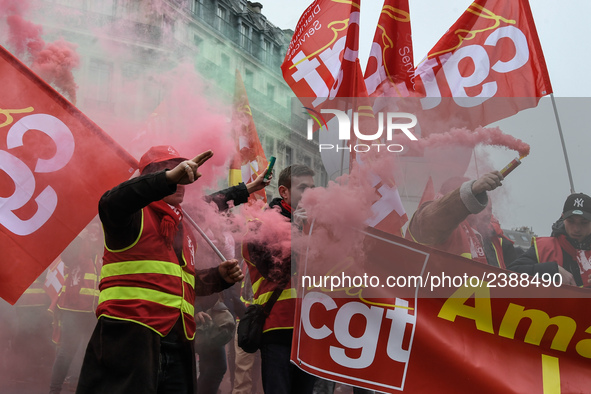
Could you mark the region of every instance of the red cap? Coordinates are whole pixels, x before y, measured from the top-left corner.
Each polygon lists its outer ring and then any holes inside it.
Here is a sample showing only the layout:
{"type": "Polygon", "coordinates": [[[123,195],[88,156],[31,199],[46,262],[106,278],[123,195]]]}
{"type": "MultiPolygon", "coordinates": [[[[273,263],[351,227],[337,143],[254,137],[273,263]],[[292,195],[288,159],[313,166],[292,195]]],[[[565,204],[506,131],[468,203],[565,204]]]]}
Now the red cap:
{"type": "Polygon", "coordinates": [[[177,150],[170,146],[166,146],[155,146],[150,148],[141,158],[139,164],[139,169],[142,174],[144,170],[149,164],[162,162],[172,160],[176,160],[183,161],[188,159],[181,157],[177,150]]]}

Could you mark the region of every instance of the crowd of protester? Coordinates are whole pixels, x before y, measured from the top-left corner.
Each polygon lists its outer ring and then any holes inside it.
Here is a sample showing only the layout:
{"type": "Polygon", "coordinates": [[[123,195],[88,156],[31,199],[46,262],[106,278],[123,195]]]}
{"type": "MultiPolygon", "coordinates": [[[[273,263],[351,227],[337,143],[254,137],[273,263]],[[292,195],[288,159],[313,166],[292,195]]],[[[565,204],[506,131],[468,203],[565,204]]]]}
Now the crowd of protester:
{"type": "MultiPolygon", "coordinates": [[[[341,386],[305,373],[290,362],[296,295],[290,254],[277,265],[278,250],[268,243],[236,242],[231,234],[209,234],[228,260],[206,264],[195,247],[198,241],[194,232],[186,223],[181,205],[185,187],[199,180],[201,167],[213,154],[209,150],[191,159],[183,158],[171,146],[152,147],[140,160],[140,175],[105,192],[98,206],[103,233],[95,219],[62,254],[64,284],[58,297],[52,300],[43,288],[47,272],[36,281],[13,307],[1,303],[0,338],[0,388],[4,392],[29,384],[47,383],[41,392],[114,393],[184,393],[215,394],[295,393],[370,392],[364,389],[341,386]],[[265,322],[260,352],[246,353],[237,344],[235,330],[248,304],[265,304],[277,289],[278,296],[265,322]],[[222,342],[199,338],[201,328],[218,312],[231,316],[228,336],[222,342]]],[[[476,179],[452,178],[443,184],[437,196],[419,206],[408,225],[405,238],[495,267],[533,275],[543,273],[560,274],[567,285],[586,286],[591,283],[591,197],[581,193],[569,195],[549,237],[533,238],[531,249],[524,252],[505,237],[494,215],[488,193],[502,185],[503,176],[495,170],[476,179]]],[[[278,179],[278,197],[270,201],[266,209],[275,209],[289,222],[304,192],[314,186],[314,171],[307,166],[295,164],[282,170],[278,179]]],[[[270,181],[261,175],[254,182],[235,186],[206,197],[222,211],[247,201],[249,195],[268,186],[270,181]]]]}

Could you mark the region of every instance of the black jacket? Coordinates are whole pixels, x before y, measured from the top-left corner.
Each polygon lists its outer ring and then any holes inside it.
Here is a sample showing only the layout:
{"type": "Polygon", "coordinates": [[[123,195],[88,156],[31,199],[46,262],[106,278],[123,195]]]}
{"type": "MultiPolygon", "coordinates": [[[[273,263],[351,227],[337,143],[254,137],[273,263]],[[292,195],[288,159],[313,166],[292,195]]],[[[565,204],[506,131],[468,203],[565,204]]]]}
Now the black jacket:
{"type": "MultiPolygon", "coordinates": [[[[160,200],[176,191],[176,185],[169,185],[166,180],[165,169],[159,172],[142,175],[124,182],[103,194],[99,202],[99,215],[104,228],[105,244],[112,249],[122,249],[132,244],[137,238],[141,229],[142,216],[141,210],[152,202],[160,200]]],[[[231,285],[224,281],[218,269],[215,267],[210,269],[196,270],[196,295],[206,295],[223,290],[231,285]]],[[[215,203],[221,211],[228,208],[227,203],[233,199],[235,206],[247,201],[249,195],[245,185],[241,183],[240,185],[228,188],[205,198],[215,203]]],[[[181,239],[184,229],[183,222],[181,222],[174,241],[176,254],[182,253],[178,245],[182,245],[182,241],[176,242],[176,238],[181,239]]],[[[179,256],[179,261],[183,260],[179,256]]]]}

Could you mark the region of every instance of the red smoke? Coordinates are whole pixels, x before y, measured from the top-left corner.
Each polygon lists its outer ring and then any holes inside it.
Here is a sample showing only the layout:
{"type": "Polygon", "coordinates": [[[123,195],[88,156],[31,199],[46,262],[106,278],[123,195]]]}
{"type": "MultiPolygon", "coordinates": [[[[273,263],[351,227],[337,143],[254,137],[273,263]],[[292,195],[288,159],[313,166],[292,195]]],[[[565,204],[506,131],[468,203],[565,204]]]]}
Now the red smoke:
{"type": "Polygon", "coordinates": [[[498,127],[492,128],[477,127],[474,131],[465,128],[459,129],[453,129],[446,133],[432,134],[427,137],[406,144],[409,148],[444,147],[457,146],[470,147],[474,147],[479,144],[486,145],[504,147],[518,152],[521,157],[529,156],[530,146],[526,143],[510,135],[504,134],[498,127]]]}
{"type": "Polygon", "coordinates": [[[76,100],[76,91],[78,87],[74,82],[73,69],[79,67],[80,59],[75,50],[77,46],[62,39],[48,44],[42,38],[43,30],[41,26],[28,21],[23,17],[29,8],[29,2],[25,0],[2,0],[0,4],[0,14],[6,15],[9,34],[8,42],[16,55],[27,59],[31,67],[39,76],[65,94],[74,104],[76,100]]]}
{"type": "MultiPolygon", "coordinates": [[[[373,173],[372,166],[359,165],[354,167],[351,173],[337,178],[336,182],[330,182],[326,188],[316,188],[306,190],[302,197],[300,204],[306,211],[309,224],[312,224],[312,237],[303,236],[294,240],[294,248],[302,257],[308,253],[311,260],[325,262],[322,267],[310,266],[306,267],[306,275],[327,275],[339,274],[344,271],[350,274],[362,270],[365,258],[362,247],[363,235],[359,230],[365,227],[365,221],[373,216],[371,208],[376,199],[375,191],[369,182],[373,173]]],[[[376,160],[375,164],[388,158],[385,156],[376,160]]],[[[298,271],[303,274],[304,267],[298,266],[298,271]]]]}
{"type": "Polygon", "coordinates": [[[71,102],[76,103],[76,91],[78,86],[74,81],[72,70],[80,65],[80,59],[76,51],[77,46],[62,39],[60,39],[52,43],[48,44],[34,56],[33,60],[32,69],[42,78],[47,82],[54,85],[60,90],[68,96],[71,102]]]}
{"type": "Polygon", "coordinates": [[[279,283],[285,283],[289,281],[291,276],[291,264],[294,263],[291,259],[292,253],[292,227],[291,222],[276,209],[261,210],[262,201],[252,205],[244,205],[240,207],[240,215],[243,219],[236,218],[240,221],[246,219],[246,231],[243,231],[244,237],[241,241],[245,243],[256,243],[270,252],[271,263],[268,274],[270,279],[279,283]]]}
{"type": "Polygon", "coordinates": [[[8,15],[6,18],[9,29],[9,37],[8,42],[14,49],[15,54],[19,56],[27,54],[34,56],[44,47],[45,43],[41,37],[42,31],[42,27],[32,23],[23,19],[21,15],[16,14],[14,15],[8,15]]]}

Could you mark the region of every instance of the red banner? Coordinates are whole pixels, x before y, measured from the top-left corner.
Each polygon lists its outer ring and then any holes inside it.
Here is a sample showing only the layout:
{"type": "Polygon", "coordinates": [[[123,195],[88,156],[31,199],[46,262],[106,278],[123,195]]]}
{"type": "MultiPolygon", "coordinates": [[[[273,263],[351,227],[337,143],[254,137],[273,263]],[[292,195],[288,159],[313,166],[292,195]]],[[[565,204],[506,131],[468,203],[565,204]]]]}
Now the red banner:
{"type": "Polygon", "coordinates": [[[353,266],[350,261],[331,262],[314,260],[322,246],[314,247],[315,231],[310,234],[309,252],[299,260],[298,304],[291,360],[305,371],[327,379],[388,393],[578,393],[587,392],[591,382],[589,371],[591,355],[591,316],[586,312],[591,292],[587,289],[554,286],[560,281],[558,276],[535,278],[479,264],[467,259],[426,247],[371,229],[365,233],[364,245],[367,258],[363,266],[353,266]]]}
{"type": "Polygon", "coordinates": [[[3,93],[0,99],[0,251],[0,297],[13,304],[33,281],[43,272],[97,213],[98,200],[105,191],[131,176],[138,163],[96,125],[7,51],[0,46],[0,85],[3,93]]]}
{"type": "Polygon", "coordinates": [[[421,118],[421,126],[429,131],[449,131],[449,127],[442,127],[440,123],[451,115],[455,115],[453,126],[475,128],[508,117],[524,109],[536,106],[540,97],[552,93],[552,89],[538,36],[529,5],[527,0],[506,1],[488,0],[476,0],[438,42],[416,69],[417,92],[427,97],[421,100],[422,108],[428,113],[430,109],[440,115],[432,116],[434,124],[429,125],[421,118]],[[454,97],[447,101],[441,97],[454,97]]]}
{"type": "MultiPolygon", "coordinates": [[[[268,163],[257,132],[249,103],[245,86],[238,70],[236,70],[236,77],[232,119],[232,131],[236,144],[237,152],[230,166],[229,182],[230,186],[236,185],[242,182],[246,183],[253,182],[261,172],[266,170],[268,163]]],[[[259,200],[268,201],[264,189],[250,194],[249,201],[253,202],[259,200]]]]}
{"type": "MultiPolygon", "coordinates": [[[[281,68],[285,80],[297,97],[314,97],[313,106],[317,107],[329,97],[334,97],[338,89],[337,78],[340,71],[343,56],[350,56],[345,49],[346,38],[351,24],[359,25],[359,14],[360,6],[359,1],[337,0],[315,0],[303,13],[296,27],[281,68]]],[[[350,54],[353,63],[357,57],[357,53],[350,54]]]]}
{"type": "Polygon", "coordinates": [[[369,95],[379,97],[379,96],[408,97],[414,90],[414,65],[409,7],[408,0],[385,0],[378,22],[365,73],[365,81],[369,95]]]}

